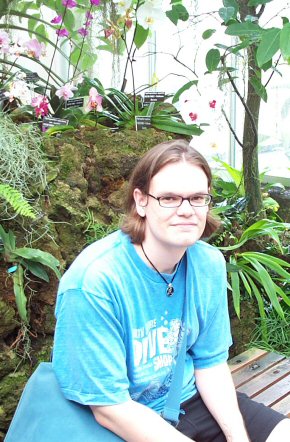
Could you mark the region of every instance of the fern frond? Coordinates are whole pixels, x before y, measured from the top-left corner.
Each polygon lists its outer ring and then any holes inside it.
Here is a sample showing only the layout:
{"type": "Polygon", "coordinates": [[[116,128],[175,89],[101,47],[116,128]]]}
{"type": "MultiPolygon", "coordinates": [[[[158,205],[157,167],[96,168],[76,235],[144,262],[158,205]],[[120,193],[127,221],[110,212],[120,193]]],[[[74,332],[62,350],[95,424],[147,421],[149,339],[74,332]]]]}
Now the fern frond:
{"type": "Polygon", "coordinates": [[[0,184],[0,197],[9,203],[18,215],[19,214],[35,220],[36,216],[32,208],[29,203],[25,200],[20,192],[9,185],[5,184],[0,184]]]}

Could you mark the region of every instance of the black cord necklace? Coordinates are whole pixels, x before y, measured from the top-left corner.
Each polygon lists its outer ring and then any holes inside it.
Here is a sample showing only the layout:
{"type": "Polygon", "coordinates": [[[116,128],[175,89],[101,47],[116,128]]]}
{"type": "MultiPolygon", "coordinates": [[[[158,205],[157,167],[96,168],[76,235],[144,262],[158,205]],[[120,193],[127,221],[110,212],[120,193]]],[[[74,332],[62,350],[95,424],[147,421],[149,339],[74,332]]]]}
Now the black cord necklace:
{"type": "Polygon", "coordinates": [[[162,275],[151,261],[145,252],[144,248],[142,243],[141,242],[141,247],[145,257],[154,269],[159,275],[167,285],[167,287],[166,292],[168,297],[170,297],[173,295],[174,291],[173,282],[176,275],[181,262],[183,257],[180,260],[177,265],[176,270],[170,282],[167,281],[163,275],[162,275]]]}

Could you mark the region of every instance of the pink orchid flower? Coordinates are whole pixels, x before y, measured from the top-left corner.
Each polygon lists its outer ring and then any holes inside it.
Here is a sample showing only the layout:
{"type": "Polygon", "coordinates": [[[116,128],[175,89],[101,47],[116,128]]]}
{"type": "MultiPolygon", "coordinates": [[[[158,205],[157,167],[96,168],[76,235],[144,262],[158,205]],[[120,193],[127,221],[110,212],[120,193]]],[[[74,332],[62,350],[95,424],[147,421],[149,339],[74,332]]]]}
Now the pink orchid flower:
{"type": "Polygon", "coordinates": [[[57,16],[53,19],[52,19],[50,23],[54,24],[58,24],[62,22],[62,17],[63,16],[59,15],[57,16]]]}
{"type": "Polygon", "coordinates": [[[98,6],[100,5],[100,0],[90,0],[91,5],[98,6]]]}
{"type": "Polygon", "coordinates": [[[73,0],[62,0],[62,5],[68,8],[73,8],[77,6],[77,2],[73,0]]]}
{"type": "Polygon", "coordinates": [[[198,114],[193,112],[191,112],[190,111],[189,116],[191,120],[191,121],[195,122],[198,118],[198,114]]]}
{"type": "Polygon", "coordinates": [[[83,28],[78,29],[78,33],[83,37],[86,37],[88,34],[88,30],[87,32],[86,28],[82,27],[83,28]]]}
{"type": "Polygon", "coordinates": [[[66,84],[56,91],[55,96],[56,94],[59,98],[63,98],[65,101],[69,99],[70,98],[72,98],[74,94],[73,91],[75,91],[77,88],[70,84],[66,84]]]}
{"type": "Polygon", "coordinates": [[[9,48],[10,44],[9,37],[8,33],[4,31],[0,31],[0,52],[7,53],[9,52],[9,48]]]}
{"type": "Polygon", "coordinates": [[[92,20],[93,19],[93,15],[89,12],[91,11],[87,11],[85,15],[88,20],[92,20]]]}
{"type": "Polygon", "coordinates": [[[37,118],[42,117],[48,115],[49,111],[48,104],[49,106],[49,102],[46,96],[42,95],[40,95],[38,96],[33,98],[31,102],[31,105],[34,107],[37,118]]]}
{"type": "Polygon", "coordinates": [[[56,30],[56,34],[60,37],[68,37],[69,35],[69,33],[67,29],[64,28],[56,30]]]}
{"type": "Polygon", "coordinates": [[[30,57],[35,57],[33,58],[39,59],[43,52],[44,48],[44,47],[43,43],[41,43],[36,39],[32,39],[24,43],[24,47],[25,47],[27,51],[27,55],[30,57]]]}
{"type": "Polygon", "coordinates": [[[95,110],[99,112],[102,112],[103,109],[102,104],[103,97],[100,95],[98,93],[97,89],[94,87],[92,87],[89,91],[89,101],[87,107],[88,111],[95,110]]]}

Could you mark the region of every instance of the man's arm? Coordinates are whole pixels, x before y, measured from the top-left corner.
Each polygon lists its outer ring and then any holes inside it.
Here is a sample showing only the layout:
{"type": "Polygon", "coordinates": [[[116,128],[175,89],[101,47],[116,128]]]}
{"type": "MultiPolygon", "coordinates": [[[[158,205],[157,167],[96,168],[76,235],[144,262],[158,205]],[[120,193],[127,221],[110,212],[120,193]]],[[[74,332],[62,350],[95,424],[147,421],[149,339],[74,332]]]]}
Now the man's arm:
{"type": "Polygon", "coordinates": [[[206,406],[221,428],[226,438],[227,442],[248,442],[250,441],[245,428],[242,416],[239,409],[236,393],[231,374],[226,362],[213,367],[195,370],[196,384],[198,390],[206,406]]]}
{"type": "Polygon", "coordinates": [[[167,422],[159,415],[148,407],[131,400],[117,405],[105,406],[90,406],[98,423],[118,435],[126,441],[129,442],[185,442],[190,440],[167,422]]]}

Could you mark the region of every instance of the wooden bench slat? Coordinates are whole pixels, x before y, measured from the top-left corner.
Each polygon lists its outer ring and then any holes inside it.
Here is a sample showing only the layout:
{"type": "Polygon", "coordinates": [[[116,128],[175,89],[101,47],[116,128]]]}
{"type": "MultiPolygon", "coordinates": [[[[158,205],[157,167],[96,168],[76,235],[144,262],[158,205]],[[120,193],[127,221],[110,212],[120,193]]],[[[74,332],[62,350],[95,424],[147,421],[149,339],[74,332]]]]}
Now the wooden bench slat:
{"type": "Polygon", "coordinates": [[[236,389],[247,394],[256,401],[260,402],[289,417],[290,417],[290,358],[277,354],[253,348],[242,353],[233,358],[228,362],[236,389]]]}
{"type": "Polygon", "coordinates": [[[276,353],[268,353],[257,359],[256,359],[239,370],[232,373],[233,378],[236,389],[237,388],[255,378],[262,373],[270,369],[274,369],[277,364],[285,359],[285,357],[276,353]]]}
{"type": "Polygon", "coordinates": [[[267,354],[267,351],[255,348],[250,348],[252,349],[247,350],[239,355],[238,355],[233,358],[228,362],[231,372],[234,373],[240,369],[240,368],[253,362],[257,360],[266,354],[267,354]]]}
{"type": "Polygon", "coordinates": [[[290,387],[290,374],[282,379],[278,382],[272,385],[268,388],[263,391],[252,396],[253,399],[259,402],[262,402],[263,404],[271,407],[272,406],[280,400],[283,399],[289,395],[290,387]]]}
{"type": "Polygon", "coordinates": [[[289,377],[290,369],[290,360],[284,360],[272,368],[265,371],[253,379],[239,387],[238,390],[245,393],[251,397],[255,396],[259,393],[263,391],[268,388],[274,384],[279,385],[281,381],[280,380],[288,375],[289,377]]]}
{"type": "Polygon", "coordinates": [[[290,392],[286,397],[276,403],[272,406],[273,409],[281,413],[290,417],[290,392]]]}

